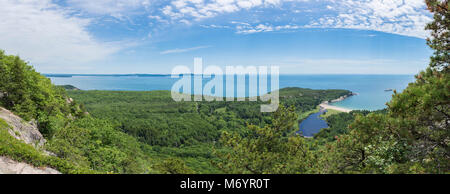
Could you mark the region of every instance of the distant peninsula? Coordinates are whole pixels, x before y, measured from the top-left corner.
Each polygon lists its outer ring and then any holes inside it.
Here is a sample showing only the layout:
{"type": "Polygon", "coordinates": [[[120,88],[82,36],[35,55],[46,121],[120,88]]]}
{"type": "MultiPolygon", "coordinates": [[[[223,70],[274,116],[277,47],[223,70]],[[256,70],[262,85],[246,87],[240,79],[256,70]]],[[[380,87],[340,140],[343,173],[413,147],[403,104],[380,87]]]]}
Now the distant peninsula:
{"type": "Polygon", "coordinates": [[[63,88],[67,90],[80,90],[80,89],[72,85],[58,85],[58,86],[63,88]]]}

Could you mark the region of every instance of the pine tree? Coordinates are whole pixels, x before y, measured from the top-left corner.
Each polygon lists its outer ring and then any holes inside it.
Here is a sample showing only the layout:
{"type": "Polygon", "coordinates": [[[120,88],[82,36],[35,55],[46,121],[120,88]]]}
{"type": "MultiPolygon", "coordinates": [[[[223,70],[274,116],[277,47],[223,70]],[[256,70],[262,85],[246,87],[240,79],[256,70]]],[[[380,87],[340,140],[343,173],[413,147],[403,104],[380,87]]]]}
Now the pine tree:
{"type": "Polygon", "coordinates": [[[225,132],[222,136],[221,143],[231,152],[221,152],[216,149],[215,154],[222,160],[216,165],[226,173],[264,174],[273,173],[306,173],[311,159],[311,154],[309,148],[304,139],[298,135],[290,135],[297,121],[298,116],[295,112],[293,107],[287,108],[280,106],[280,108],[274,113],[272,123],[262,128],[257,126],[251,125],[248,126],[249,134],[244,137],[238,134],[225,132]]]}
{"type": "Polygon", "coordinates": [[[344,154],[337,156],[336,160],[342,161],[338,166],[343,172],[350,171],[377,173],[448,173],[450,169],[450,127],[450,75],[448,71],[449,57],[449,36],[450,20],[448,10],[448,1],[427,0],[428,9],[434,14],[434,20],[427,27],[431,32],[432,37],[428,39],[428,44],[435,52],[431,58],[429,67],[416,76],[416,81],[412,83],[401,93],[395,92],[392,101],[388,103],[388,115],[370,114],[365,117],[359,116],[350,127],[351,134],[341,137],[342,141],[335,144],[336,149],[344,154]]]}

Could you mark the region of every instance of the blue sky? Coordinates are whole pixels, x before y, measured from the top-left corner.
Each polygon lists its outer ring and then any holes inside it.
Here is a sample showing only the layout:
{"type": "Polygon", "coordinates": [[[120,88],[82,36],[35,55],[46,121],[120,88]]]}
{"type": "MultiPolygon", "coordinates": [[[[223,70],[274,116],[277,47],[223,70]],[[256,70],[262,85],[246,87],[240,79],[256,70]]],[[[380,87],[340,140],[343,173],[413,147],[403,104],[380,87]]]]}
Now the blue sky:
{"type": "Polygon", "coordinates": [[[2,4],[0,9],[0,48],[11,54],[17,54],[28,61],[41,73],[169,73],[177,65],[185,65],[192,66],[194,57],[202,57],[205,65],[225,66],[230,65],[278,65],[282,74],[414,74],[427,66],[431,52],[425,44],[428,33],[424,29],[425,24],[431,21],[431,16],[427,11],[422,0],[168,0],[0,0],[2,4]]]}

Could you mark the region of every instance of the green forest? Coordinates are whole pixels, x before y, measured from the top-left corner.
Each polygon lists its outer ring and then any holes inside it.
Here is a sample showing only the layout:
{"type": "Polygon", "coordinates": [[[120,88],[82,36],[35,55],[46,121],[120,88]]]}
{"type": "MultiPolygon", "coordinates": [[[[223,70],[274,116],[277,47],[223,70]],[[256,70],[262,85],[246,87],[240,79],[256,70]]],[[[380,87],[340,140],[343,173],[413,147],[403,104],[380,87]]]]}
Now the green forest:
{"type": "Polygon", "coordinates": [[[296,133],[300,121],[315,110],[320,103],[350,94],[348,90],[315,90],[299,88],[285,88],[280,90],[280,108],[274,113],[260,113],[261,102],[173,102],[169,91],[128,92],[122,91],[81,91],[72,86],[56,86],[47,78],[36,71],[18,56],[8,55],[0,50],[0,106],[12,111],[26,121],[35,121],[47,141],[44,148],[54,155],[46,155],[39,150],[14,138],[7,133],[8,124],[0,118],[0,156],[5,156],[37,166],[50,166],[64,173],[92,173],[161,174],[228,173],[259,174],[293,174],[366,173],[370,174],[425,173],[441,173],[446,174],[450,172],[450,127],[450,108],[449,39],[450,16],[447,1],[427,0],[428,8],[434,15],[434,21],[426,26],[432,36],[426,41],[434,52],[428,68],[416,75],[416,80],[400,93],[395,91],[392,100],[387,103],[387,109],[376,111],[356,111],[329,115],[325,118],[330,127],[321,131],[312,138],[305,138],[296,133]]]}
{"type": "MultiPolygon", "coordinates": [[[[260,102],[174,102],[169,91],[131,92],[109,91],[68,91],[68,95],[78,102],[84,105],[86,110],[94,118],[108,121],[117,130],[133,137],[141,143],[151,146],[152,159],[164,159],[172,157],[186,161],[186,165],[196,172],[205,173],[220,173],[221,171],[210,162],[219,159],[212,153],[215,146],[220,150],[225,149],[219,142],[220,138],[224,132],[231,132],[245,136],[249,134],[248,125],[264,126],[272,123],[272,114],[260,113],[260,102]]],[[[297,107],[298,112],[306,112],[314,109],[323,101],[337,98],[351,92],[344,90],[315,90],[296,88],[287,88],[280,91],[281,102],[287,106],[297,107]]],[[[286,133],[292,134],[297,126],[295,121],[286,133]]]]}

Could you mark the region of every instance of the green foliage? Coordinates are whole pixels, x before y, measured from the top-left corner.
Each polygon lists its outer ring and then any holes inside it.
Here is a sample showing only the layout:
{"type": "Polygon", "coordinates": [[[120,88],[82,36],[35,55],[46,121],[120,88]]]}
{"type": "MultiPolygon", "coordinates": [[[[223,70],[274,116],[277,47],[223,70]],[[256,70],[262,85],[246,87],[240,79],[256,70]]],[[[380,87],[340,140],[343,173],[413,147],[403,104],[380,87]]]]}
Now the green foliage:
{"type": "Polygon", "coordinates": [[[415,156],[409,160],[417,161],[422,166],[426,167],[430,171],[436,173],[450,171],[450,155],[449,144],[450,130],[449,126],[450,122],[450,73],[447,71],[440,71],[429,68],[419,74],[415,83],[411,83],[407,89],[403,93],[394,95],[393,100],[389,103],[390,117],[396,122],[391,124],[395,126],[394,134],[407,141],[415,156]]]}
{"type": "Polygon", "coordinates": [[[49,140],[46,148],[59,157],[45,156],[33,147],[17,140],[8,134],[9,126],[0,118],[0,155],[39,166],[54,167],[65,173],[168,173],[172,174],[209,173],[367,173],[448,173],[450,168],[449,147],[450,83],[448,70],[449,24],[448,1],[426,0],[428,7],[434,14],[434,21],[426,27],[433,32],[427,43],[435,52],[431,58],[430,67],[416,76],[416,81],[401,93],[394,92],[393,100],[388,103],[388,109],[376,112],[358,111],[328,115],[326,119],[331,128],[323,130],[312,139],[306,139],[294,134],[298,120],[313,112],[320,103],[349,94],[347,90],[316,90],[296,88],[287,88],[280,90],[281,107],[276,113],[260,113],[260,102],[173,102],[168,91],[138,92],[76,91],[70,86],[58,87],[51,84],[50,80],[40,75],[17,56],[7,56],[0,50],[0,104],[27,120],[36,120],[40,130],[49,140]],[[65,89],[69,89],[70,96],[84,105],[80,105],[67,97],[65,89]]]}
{"type": "MultiPolygon", "coordinates": [[[[245,137],[234,134],[224,133],[222,139],[225,146],[229,148],[228,152],[217,152],[218,157],[223,160],[217,165],[226,172],[235,173],[387,173],[448,173],[450,169],[449,140],[450,91],[448,65],[450,61],[448,56],[449,46],[449,24],[448,1],[426,0],[427,4],[434,15],[434,21],[426,27],[432,31],[433,39],[428,39],[428,43],[435,52],[431,58],[430,67],[416,76],[416,82],[412,83],[401,93],[394,92],[392,101],[388,103],[388,109],[370,113],[366,111],[355,111],[349,114],[345,113],[335,114],[328,117],[327,121],[330,127],[318,133],[313,141],[297,140],[300,144],[294,144],[297,149],[303,151],[301,157],[297,157],[292,153],[289,141],[282,141],[286,139],[297,139],[292,136],[285,137],[275,128],[268,126],[264,128],[249,126],[250,134],[245,137]]],[[[275,115],[273,119],[281,119],[275,115]]]]}
{"type": "Polygon", "coordinates": [[[63,173],[84,173],[95,173],[95,171],[90,170],[87,168],[78,167],[66,161],[56,157],[46,155],[35,149],[34,147],[16,139],[8,133],[9,125],[2,119],[0,119],[0,156],[6,156],[16,161],[23,162],[39,167],[52,167],[58,170],[63,173]]]}
{"type": "Polygon", "coordinates": [[[434,54],[431,59],[430,67],[438,70],[442,70],[448,73],[448,63],[450,59],[449,53],[450,47],[450,33],[449,29],[450,23],[450,13],[448,9],[450,1],[446,0],[426,0],[427,5],[429,10],[434,14],[434,20],[426,26],[426,29],[431,31],[432,37],[427,39],[427,44],[434,50],[434,54]]]}
{"type": "Polygon", "coordinates": [[[274,115],[272,123],[262,128],[257,126],[251,125],[247,126],[250,132],[245,138],[235,133],[224,132],[221,139],[221,143],[230,150],[228,151],[215,151],[216,155],[221,159],[216,165],[226,173],[249,173],[256,174],[279,173],[305,173],[310,159],[310,154],[309,149],[304,139],[299,136],[286,136],[293,130],[292,126],[297,120],[298,115],[294,111],[293,107],[287,109],[282,105],[274,115]]]}
{"type": "MultiPolygon", "coordinates": [[[[329,127],[330,128],[323,129],[318,133],[314,135],[314,138],[323,143],[331,142],[336,140],[337,136],[341,135],[346,134],[349,132],[348,126],[353,122],[354,122],[356,116],[359,115],[366,115],[370,113],[370,111],[360,111],[356,110],[349,113],[343,113],[343,112],[332,114],[326,117],[326,121],[329,127]]],[[[381,114],[384,110],[380,111],[374,111],[381,114]]]]}
{"type": "Polygon", "coordinates": [[[133,138],[122,132],[115,130],[109,122],[91,118],[87,118],[79,119],[71,123],[66,127],[59,130],[48,144],[47,149],[53,152],[58,156],[79,166],[96,170],[100,172],[123,173],[147,173],[148,163],[149,158],[144,154],[145,146],[138,142],[133,138]]]}
{"type": "Polygon", "coordinates": [[[79,90],[79,89],[72,85],[61,85],[57,87],[65,88],[63,89],[67,90],[79,90]]]}
{"type": "Polygon", "coordinates": [[[449,91],[442,88],[449,88],[448,74],[430,69],[419,74],[415,83],[411,83],[401,94],[395,93],[386,111],[380,111],[368,114],[353,112],[349,114],[345,113],[330,116],[327,120],[330,128],[321,131],[314,137],[322,144],[316,153],[318,160],[316,169],[320,169],[319,173],[448,173],[450,168],[448,143],[449,133],[449,91]]]}
{"type": "Polygon", "coordinates": [[[285,88],[280,90],[280,103],[287,107],[294,106],[296,111],[299,113],[301,113],[316,109],[318,105],[325,101],[329,101],[350,94],[351,92],[347,90],[316,90],[300,88],[291,87],[289,88],[285,88]]]}
{"type": "Polygon", "coordinates": [[[188,168],[193,170],[195,173],[204,174],[212,174],[223,173],[221,170],[211,164],[212,161],[217,161],[217,159],[212,153],[214,144],[208,143],[200,143],[200,144],[189,146],[183,146],[179,148],[175,147],[169,147],[153,146],[152,149],[149,153],[150,157],[156,161],[156,163],[160,163],[165,160],[169,158],[175,158],[182,159],[185,163],[188,168]]]}
{"type": "Polygon", "coordinates": [[[10,127],[7,123],[7,122],[0,118],[0,129],[5,129],[5,130],[10,128],[10,127]]]}
{"type": "Polygon", "coordinates": [[[319,116],[322,118],[326,119],[333,115],[339,114],[344,112],[341,111],[332,109],[327,109],[325,113],[319,116]]]}
{"type": "MultiPolygon", "coordinates": [[[[190,145],[200,142],[210,142],[218,138],[218,128],[213,124],[217,117],[212,116],[211,107],[196,103],[177,103],[172,100],[168,91],[145,92],[120,92],[98,91],[70,91],[71,97],[84,103],[91,115],[98,118],[107,119],[114,122],[117,129],[137,137],[141,141],[150,145],[169,146],[173,146],[178,147],[185,144],[190,145]]],[[[232,114],[230,120],[234,119],[232,114]]]]}
{"type": "Polygon", "coordinates": [[[69,121],[67,115],[77,116],[81,112],[77,111],[76,104],[66,102],[67,97],[64,89],[53,85],[49,79],[41,75],[25,62],[17,56],[5,55],[3,51],[0,50],[0,92],[3,96],[0,100],[0,105],[12,111],[21,117],[26,120],[37,120],[40,127],[39,127],[44,136],[50,138],[57,129],[69,121]]]}
{"type": "MultiPolygon", "coordinates": [[[[59,157],[47,156],[43,155],[33,147],[16,140],[3,130],[1,138],[1,154],[16,160],[26,162],[36,166],[49,166],[54,167],[64,173],[96,172],[107,173],[146,173],[151,162],[145,152],[150,149],[147,145],[142,144],[132,137],[116,129],[108,122],[91,118],[86,114],[84,108],[71,99],[67,97],[66,88],[75,89],[69,86],[61,87],[53,85],[49,79],[34,71],[34,69],[18,57],[5,55],[3,51],[0,51],[0,105],[12,111],[26,120],[36,120],[41,133],[49,140],[45,148],[54,153],[59,157]]],[[[0,127],[5,128],[3,120],[0,127]]]]}
{"type": "Polygon", "coordinates": [[[306,119],[312,114],[316,113],[320,111],[320,107],[318,105],[315,109],[304,112],[300,112],[299,115],[299,121],[302,121],[306,119]]]}
{"type": "MultiPolygon", "coordinates": [[[[160,165],[169,158],[178,158],[183,160],[188,167],[197,173],[223,173],[220,169],[211,165],[211,161],[216,162],[220,160],[212,153],[212,148],[220,138],[222,132],[226,131],[244,136],[248,135],[247,124],[262,127],[272,123],[272,114],[259,112],[262,102],[174,102],[169,91],[133,92],[109,91],[68,91],[69,95],[77,101],[85,104],[87,111],[95,118],[107,120],[112,124],[114,129],[130,134],[140,141],[152,146],[151,151],[145,152],[160,165]]],[[[288,104],[310,111],[323,101],[335,99],[350,92],[345,90],[315,90],[296,88],[287,88],[280,91],[281,102],[288,104]]],[[[297,124],[296,120],[291,123],[291,128],[297,124]]],[[[219,146],[218,150],[227,151],[219,146]]]]}
{"type": "Polygon", "coordinates": [[[358,115],[355,120],[350,126],[348,134],[337,137],[337,141],[322,147],[321,152],[327,158],[320,163],[322,169],[339,172],[350,173],[448,173],[450,169],[449,142],[450,132],[449,128],[450,118],[450,75],[448,71],[449,57],[448,58],[450,20],[448,10],[448,1],[426,0],[428,7],[434,14],[434,21],[426,27],[432,31],[432,38],[428,39],[428,45],[436,51],[431,58],[430,67],[417,75],[415,83],[410,83],[408,87],[401,93],[394,92],[392,101],[388,103],[387,114],[373,113],[366,116],[358,115]]]}
{"type": "MultiPolygon", "coordinates": [[[[260,106],[263,102],[173,102],[169,91],[133,92],[98,91],[69,91],[69,95],[76,100],[84,104],[91,115],[98,118],[107,119],[115,122],[116,128],[136,137],[141,141],[150,145],[169,146],[179,147],[182,145],[194,145],[199,143],[212,142],[218,140],[222,131],[228,131],[245,132],[246,123],[261,126],[271,123],[271,114],[260,112],[260,106]]],[[[302,111],[307,111],[312,110],[319,104],[324,101],[334,99],[349,93],[349,91],[343,90],[315,90],[296,88],[287,88],[280,91],[281,103],[294,106],[302,111]]]]}
{"type": "Polygon", "coordinates": [[[166,174],[191,174],[195,173],[188,167],[186,165],[184,161],[178,158],[169,158],[161,162],[154,166],[154,168],[160,171],[161,173],[166,174]]]}

